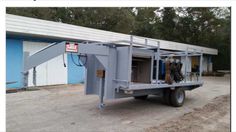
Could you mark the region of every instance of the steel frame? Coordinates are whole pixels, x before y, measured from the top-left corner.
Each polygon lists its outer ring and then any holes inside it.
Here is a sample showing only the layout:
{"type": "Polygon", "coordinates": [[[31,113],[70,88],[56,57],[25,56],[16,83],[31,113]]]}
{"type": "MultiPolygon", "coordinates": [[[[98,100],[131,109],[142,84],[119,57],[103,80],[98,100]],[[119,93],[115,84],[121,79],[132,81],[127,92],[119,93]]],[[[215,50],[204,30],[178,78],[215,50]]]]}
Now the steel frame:
{"type": "MultiPolygon", "coordinates": [[[[122,80],[123,81],[121,82],[125,82],[120,89],[121,90],[127,91],[144,90],[156,89],[167,88],[186,87],[187,88],[190,86],[199,86],[199,87],[203,85],[203,81],[201,80],[202,74],[201,75],[202,67],[202,61],[203,55],[202,51],[196,51],[194,48],[193,51],[189,51],[189,48],[186,49],[186,51],[180,51],[174,52],[176,51],[170,51],[160,50],[160,45],[159,41],[155,42],[157,43],[157,47],[148,45],[148,39],[144,38],[144,40],[145,44],[137,43],[133,41],[134,36],[130,36],[130,41],[116,41],[116,43],[130,43],[129,58],[129,63],[130,61],[129,68],[129,80],[122,80]],[[156,48],[155,56],[154,57],[157,65],[156,66],[156,76],[155,83],[152,82],[153,78],[151,78],[151,83],[149,84],[133,84],[131,81],[131,74],[132,62],[132,58],[133,46],[135,43],[135,46],[140,46],[145,48],[150,47],[152,48],[150,49],[154,49],[156,48]],[[181,57],[185,57],[185,64],[184,77],[185,75],[184,81],[180,82],[181,83],[165,84],[160,84],[157,82],[162,81],[158,79],[159,69],[159,63],[158,63],[161,57],[171,57],[169,56],[181,57]],[[188,64],[187,61],[187,57],[191,57],[192,56],[199,56],[200,58],[199,79],[196,80],[198,81],[193,81],[187,82],[186,78],[187,76],[187,68],[188,64]]],[[[121,80],[115,80],[117,81],[121,81],[121,80]]]]}

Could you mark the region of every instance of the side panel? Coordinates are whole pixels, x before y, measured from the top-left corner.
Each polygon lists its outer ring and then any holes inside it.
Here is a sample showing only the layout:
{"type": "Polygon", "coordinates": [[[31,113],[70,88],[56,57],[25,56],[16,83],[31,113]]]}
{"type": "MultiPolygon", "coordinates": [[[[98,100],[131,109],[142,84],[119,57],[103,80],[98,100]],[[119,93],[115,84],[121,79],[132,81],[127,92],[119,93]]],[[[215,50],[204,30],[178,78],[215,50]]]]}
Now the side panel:
{"type": "Polygon", "coordinates": [[[85,94],[89,94],[98,93],[98,89],[97,91],[95,91],[94,86],[95,85],[94,83],[95,77],[94,79],[95,73],[94,68],[95,64],[95,60],[94,55],[89,55],[87,56],[86,71],[86,78],[85,82],[86,80],[85,84],[86,82],[85,94]]]}
{"type": "Polygon", "coordinates": [[[109,52],[108,61],[108,67],[106,71],[106,75],[105,79],[106,77],[105,83],[106,81],[105,88],[105,92],[104,90],[105,94],[104,95],[105,99],[114,99],[115,97],[115,89],[116,85],[114,80],[116,79],[116,71],[117,67],[116,69],[117,63],[117,50],[114,48],[110,48],[109,52]]]}
{"type": "Polygon", "coordinates": [[[116,78],[119,80],[123,80],[128,81],[129,74],[128,70],[129,66],[128,67],[129,63],[129,48],[127,47],[118,47],[117,50],[117,73],[116,71],[117,75],[116,78]]]}
{"type": "Polygon", "coordinates": [[[115,95],[115,86],[114,80],[116,77],[116,49],[114,48],[109,48],[109,54],[108,56],[100,55],[88,55],[87,65],[86,66],[87,70],[86,85],[86,94],[94,94],[99,95],[101,91],[104,91],[104,98],[107,99],[114,99],[115,95]],[[97,71],[98,70],[105,70],[105,77],[104,79],[97,77],[96,73],[97,71]],[[102,85],[102,81],[104,81],[104,90],[100,90],[102,85]]]}
{"type": "Polygon", "coordinates": [[[18,83],[9,84],[5,86],[8,88],[19,88],[23,87],[22,79],[22,75],[21,73],[23,69],[23,44],[22,40],[10,39],[6,39],[6,82],[14,82],[16,81],[18,83]]]}
{"type": "Polygon", "coordinates": [[[86,81],[86,88],[85,93],[88,94],[95,94],[99,95],[100,84],[100,80],[97,76],[96,78],[96,70],[99,69],[104,69],[104,68],[99,62],[95,56],[96,55],[88,55],[87,62],[87,66],[86,64],[87,69],[86,72],[87,70],[86,81]]]}

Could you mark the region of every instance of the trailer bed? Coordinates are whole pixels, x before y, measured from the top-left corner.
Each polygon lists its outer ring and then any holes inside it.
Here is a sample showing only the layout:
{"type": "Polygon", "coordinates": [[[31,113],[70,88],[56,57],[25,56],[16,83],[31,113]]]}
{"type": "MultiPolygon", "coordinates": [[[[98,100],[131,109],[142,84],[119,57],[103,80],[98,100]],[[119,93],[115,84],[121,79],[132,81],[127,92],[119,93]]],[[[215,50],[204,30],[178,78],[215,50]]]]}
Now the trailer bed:
{"type": "Polygon", "coordinates": [[[136,83],[132,82],[129,86],[128,88],[120,88],[123,90],[127,91],[142,90],[146,90],[155,89],[164,88],[181,87],[196,86],[202,86],[203,84],[203,82],[201,81],[197,81],[199,82],[186,82],[174,83],[170,85],[171,84],[161,83],[162,84],[156,83],[149,84],[145,83],[136,83]]]}

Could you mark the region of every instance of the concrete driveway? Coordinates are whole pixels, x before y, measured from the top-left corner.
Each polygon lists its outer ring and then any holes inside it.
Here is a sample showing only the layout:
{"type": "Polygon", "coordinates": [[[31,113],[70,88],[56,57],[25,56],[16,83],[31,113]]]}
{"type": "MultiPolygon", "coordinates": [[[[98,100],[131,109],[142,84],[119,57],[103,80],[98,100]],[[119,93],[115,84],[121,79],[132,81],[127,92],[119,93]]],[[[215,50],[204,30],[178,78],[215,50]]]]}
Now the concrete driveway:
{"type": "Polygon", "coordinates": [[[160,99],[154,96],[149,97],[146,101],[138,100],[134,100],[133,98],[129,98],[113,100],[105,100],[106,105],[105,109],[99,110],[97,106],[99,102],[98,96],[90,95],[84,95],[83,85],[75,85],[71,86],[66,85],[58,86],[45,87],[35,91],[29,91],[7,94],[6,97],[6,122],[7,132],[64,132],[68,131],[73,132],[84,131],[88,132],[101,131],[143,131],[147,128],[161,124],[183,115],[194,110],[194,108],[200,108],[209,103],[212,99],[221,95],[225,95],[230,93],[230,76],[226,75],[225,77],[204,77],[204,86],[202,87],[186,93],[186,100],[184,106],[179,108],[163,105],[160,100],[160,99]]]}

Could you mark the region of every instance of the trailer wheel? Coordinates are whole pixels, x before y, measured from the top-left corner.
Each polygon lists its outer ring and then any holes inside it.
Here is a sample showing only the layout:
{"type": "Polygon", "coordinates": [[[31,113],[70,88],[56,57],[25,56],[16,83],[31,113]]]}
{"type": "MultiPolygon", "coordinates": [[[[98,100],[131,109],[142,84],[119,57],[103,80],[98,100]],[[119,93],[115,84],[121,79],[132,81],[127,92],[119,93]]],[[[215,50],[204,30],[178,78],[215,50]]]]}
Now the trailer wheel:
{"type": "Polygon", "coordinates": [[[163,95],[162,99],[165,104],[167,105],[171,105],[171,96],[170,98],[171,94],[171,90],[169,89],[164,89],[163,91],[163,95]]]}
{"type": "Polygon", "coordinates": [[[149,95],[144,95],[142,96],[134,96],[135,99],[144,100],[146,100],[148,96],[149,95]]]}
{"type": "Polygon", "coordinates": [[[185,93],[184,89],[180,88],[177,88],[171,92],[171,102],[172,106],[177,107],[179,107],[183,105],[184,103],[185,97],[185,93]]]}

